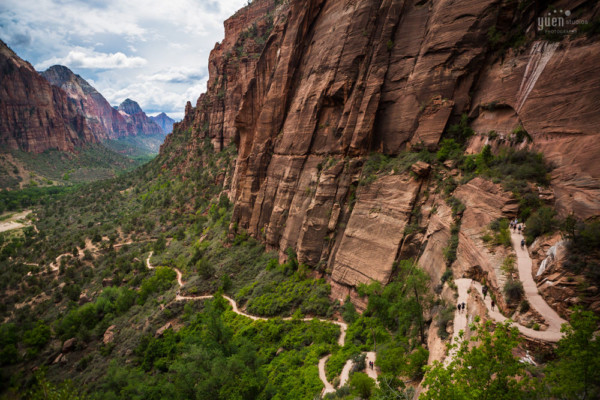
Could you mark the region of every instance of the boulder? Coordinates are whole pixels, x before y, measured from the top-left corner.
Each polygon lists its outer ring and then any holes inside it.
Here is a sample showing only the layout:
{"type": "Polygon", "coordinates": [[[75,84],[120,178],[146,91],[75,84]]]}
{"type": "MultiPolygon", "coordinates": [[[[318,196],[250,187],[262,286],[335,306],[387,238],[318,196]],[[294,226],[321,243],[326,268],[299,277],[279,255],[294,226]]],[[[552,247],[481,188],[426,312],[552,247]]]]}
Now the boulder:
{"type": "Polygon", "coordinates": [[[90,301],[89,297],[84,293],[83,292],[80,296],[78,303],[80,305],[82,305],[86,303],[89,303],[90,301]]]}
{"type": "Polygon", "coordinates": [[[166,330],[170,329],[172,326],[171,322],[168,322],[156,331],[154,336],[157,338],[162,336],[166,330]]]}
{"type": "Polygon", "coordinates": [[[67,353],[72,351],[74,350],[77,343],[77,339],[75,338],[70,338],[63,343],[62,350],[63,353],[67,353]]]}
{"type": "Polygon", "coordinates": [[[103,336],[103,343],[106,345],[111,343],[114,341],[116,325],[110,325],[106,330],[103,336]]]}
{"type": "Polygon", "coordinates": [[[416,175],[420,177],[424,177],[428,175],[430,171],[431,167],[431,165],[422,161],[418,161],[411,166],[411,171],[415,173],[416,175]]]}

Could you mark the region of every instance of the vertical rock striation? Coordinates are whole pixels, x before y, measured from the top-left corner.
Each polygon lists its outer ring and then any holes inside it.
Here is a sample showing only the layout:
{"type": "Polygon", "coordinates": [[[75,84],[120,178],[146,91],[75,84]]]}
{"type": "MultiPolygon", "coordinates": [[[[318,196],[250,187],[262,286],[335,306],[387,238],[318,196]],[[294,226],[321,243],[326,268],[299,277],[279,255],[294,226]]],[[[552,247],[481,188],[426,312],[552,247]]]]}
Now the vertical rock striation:
{"type": "Polygon", "coordinates": [[[83,144],[96,142],[97,138],[87,124],[84,117],[78,113],[77,107],[69,101],[66,92],[48,83],[44,78],[39,75],[29,63],[19,58],[4,42],[0,41],[0,147],[7,149],[20,149],[31,152],[42,152],[48,149],[56,149],[64,151],[72,151],[75,147],[83,144]]]}
{"type": "MultiPolygon", "coordinates": [[[[519,4],[492,0],[439,1],[383,0],[292,0],[288,2],[256,0],[225,22],[226,37],[210,54],[208,91],[199,98],[194,107],[188,102],[184,120],[175,126],[175,135],[190,132],[192,144],[208,137],[217,150],[234,142],[239,150],[230,195],[234,203],[233,222],[281,253],[292,247],[300,261],[326,269],[339,289],[375,279],[385,283],[393,275],[395,260],[416,256],[438,283],[446,265],[442,255],[454,217],[439,195],[430,194],[436,186],[426,167],[380,178],[369,184],[363,165],[371,151],[400,157],[407,149],[436,149],[445,127],[466,112],[478,134],[494,130],[505,136],[520,124],[531,134],[534,149],[542,150],[555,165],[552,184],[559,209],[586,217],[600,214],[600,167],[592,160],[600,155],[597,138],[600,115],[595,107],[600,101],[600,76],[592,72],[600,57],[600,42],[592,38],[579,38],[555,44],[537,44],[534,6],[519,9],[519,4]],[[499,50],[495,31],[505,32],[504,41],[523,36],[522,50],[499,50]]],[[[475,181],[458,189],[457,194],[466,206],[454,270],[467,274],[475,266],[492,275],[502,255],[486,252],[479,238],[484,225],[496,218],[514,216],[516,209],[512,196],[486,181],[475,181]]],[[[479,135],[470,145],[470,151],[478,151],[485,142],[479,135]]]]}

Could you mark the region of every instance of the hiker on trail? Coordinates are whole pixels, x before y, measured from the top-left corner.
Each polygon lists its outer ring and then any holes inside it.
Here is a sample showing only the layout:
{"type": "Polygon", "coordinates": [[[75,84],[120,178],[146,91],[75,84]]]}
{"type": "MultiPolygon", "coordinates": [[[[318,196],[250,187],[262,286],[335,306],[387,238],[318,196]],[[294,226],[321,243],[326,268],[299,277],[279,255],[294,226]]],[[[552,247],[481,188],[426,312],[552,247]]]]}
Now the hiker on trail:
{"type": "Polygon", "coordinates": [[[374,363],[375,362],[371,361],[368,363],[370,364],[370,368],[373,369],[374,367],[374,363]]]}
{"type": "Polygon", "coordinates": [[[461,305],[459,302],[457,305],[457,309],[460,314],[461,309],[461,305]]]}
{"type": "Polygon", "coordinates": [[[483,286],[482,291],[484,299],[485,299],[488,291],[488,287],[487,286],[483,286]]]}
{"type": "Polygon", "coordinates": [[[491,302],[491,307],[492,310],[493,312],[494,308],[495,303],[493,299],[491,302]]]}
{"type": "Polygon", "coordinates": [[[518,227],[518,231],[520,235],[522,228],[522,227],[520,224],[518,227]]]}
{"type": "Polygon", "coordinates": [[[463,313],[465,311],[466,305],[463,301],[462,306],[463,313]]]}
{"type": "Polygon", "coordinates": [[[525,241],[523,238],[521,241],[521,248],[523,249],[525,245],[525,241]]]}

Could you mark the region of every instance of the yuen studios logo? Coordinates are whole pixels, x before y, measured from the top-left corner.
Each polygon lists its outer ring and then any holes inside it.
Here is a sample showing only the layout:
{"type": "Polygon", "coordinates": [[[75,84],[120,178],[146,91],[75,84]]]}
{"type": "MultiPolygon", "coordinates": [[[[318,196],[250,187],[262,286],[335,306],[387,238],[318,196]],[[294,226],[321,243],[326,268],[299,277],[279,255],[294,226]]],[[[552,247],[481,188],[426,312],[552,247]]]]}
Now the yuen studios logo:
{"type": "Polygon", "coordinates": [[[577,25],[582,25],[587,23],[587,21],[573,18],[570,10],[555,10],[547,12],[545,15],[537,18],[537,30],[547,34],[571,34],[576,32],[577,25]]]}

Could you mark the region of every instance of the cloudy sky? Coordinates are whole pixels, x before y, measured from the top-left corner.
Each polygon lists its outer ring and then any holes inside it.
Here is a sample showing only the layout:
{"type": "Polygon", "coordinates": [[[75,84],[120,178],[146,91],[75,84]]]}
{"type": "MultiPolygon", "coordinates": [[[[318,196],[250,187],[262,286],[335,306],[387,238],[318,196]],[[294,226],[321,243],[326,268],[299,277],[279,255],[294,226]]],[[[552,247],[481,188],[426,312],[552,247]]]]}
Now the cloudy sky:
{"type": "Polygon", "coordinates": [[[223,21],[244,5],[248,0],[17,0],[1,0],[0,5],[0,37],[22,58],[28,61],[41,71],[55,64],[65,65],[84,78],[104,95],[113,106],[128,98],[137,101],[148,114],[153,115],[163,111],[176,119],[182,118],[186,100],[191,100],[193,104],[206,87],[208,56],[215,43],[224,39],[223,21]]]}

